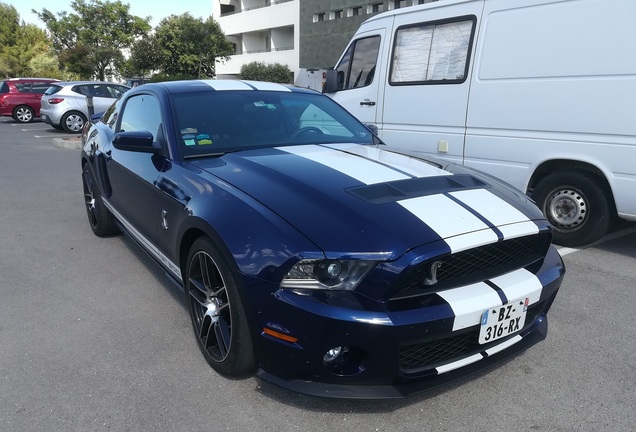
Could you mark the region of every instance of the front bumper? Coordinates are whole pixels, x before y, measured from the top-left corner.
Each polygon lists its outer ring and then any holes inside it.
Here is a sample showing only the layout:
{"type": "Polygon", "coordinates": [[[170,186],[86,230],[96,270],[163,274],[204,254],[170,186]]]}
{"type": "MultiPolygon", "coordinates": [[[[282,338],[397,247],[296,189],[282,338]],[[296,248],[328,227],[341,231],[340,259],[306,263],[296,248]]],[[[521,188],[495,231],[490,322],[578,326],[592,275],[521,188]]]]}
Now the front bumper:
{"type": "MultiPolygon", "coordinates": [[[[520,331],[485,345],[478,344],[480,324],[456,327],[457,311],[453,312],[447,305],[431,303],[418,309],[401,311],[357,310],[331,306],[311,296],[304,296],[282,290],[278,291],[273,300],[260,299],[259,328],[272,328],[299,338],[296,342],[276,340],[263,332],[256,339],[256,351],[259,364],[258,377],[277,385],[302,394],[321,397],[375,399],[400,398],[456,380],[493,365],[519,353],[544,339],[547,334],[547,313],[559,289],[565,270],[557,252],[552,247],[540,270],[534,275],[542,287],[540,296],[530,305],[525,323],[520,331]],[[341,365],[335,369],[323,361],[324,356],[331,348],[345,346],[348,352],[341,365]]],[[[477,299],[466,298],[468,303],[477,299]]]]}
{"type": "Polygon", "coordinates": [[[491,367],[521,353],[532,346],[546,338],[548,329],[547,315],[539,319],[535,326],[524,334],[521,340],[508,348],[494,355],[486,356],[481,360],[449,372],[410,382],[404,382],[400,384],[379,384],[375,385],[326,383],[299,379],[284,379],[260,369],[256,372],[259,378],[291,391],[310,396],[329,398],[354,399],[399,399],[417,393],[433,389],[470,376],[486,368],[491,367]]]}

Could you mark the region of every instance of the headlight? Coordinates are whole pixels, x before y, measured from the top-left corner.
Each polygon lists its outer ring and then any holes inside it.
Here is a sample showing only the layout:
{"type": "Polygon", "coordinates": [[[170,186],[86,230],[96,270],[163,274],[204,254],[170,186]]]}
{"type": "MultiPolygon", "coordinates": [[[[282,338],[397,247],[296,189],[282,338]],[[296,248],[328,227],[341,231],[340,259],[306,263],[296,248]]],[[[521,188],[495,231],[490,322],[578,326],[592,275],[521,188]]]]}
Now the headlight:
{"type": "Polygon", "coordinates": [[[310,289],[333,290],[353,290],[364,277],[373,267],[376,261],[354,260],[323,260],[307,259],[296,263],[283,279],[280,287],[290,289],[310,289]]]}

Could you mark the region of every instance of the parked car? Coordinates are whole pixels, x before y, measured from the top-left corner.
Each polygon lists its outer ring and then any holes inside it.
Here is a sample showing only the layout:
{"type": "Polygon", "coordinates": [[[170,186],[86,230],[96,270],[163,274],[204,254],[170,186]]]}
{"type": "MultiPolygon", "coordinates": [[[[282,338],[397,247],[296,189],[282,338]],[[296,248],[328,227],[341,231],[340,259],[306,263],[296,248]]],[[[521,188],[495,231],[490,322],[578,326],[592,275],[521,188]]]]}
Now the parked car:
{"type": "Polygon", "coordinates": [[[22,123],[29,123],[40,116],[40,100],[43,93],[49,88],[50,84],[58,80],[50,78],[13,78],[0,81],[0,116],[10,116],[16,121],[22,123]]]}
{"type": "MultiPolygon", "coordinates": [[[[257,376],[288,389],[310,395],[343,398],[397,398],[453,380],[499,362],[546,338],[548,312],[566,272],[559,254],[551,244],[552,229],[537,207],[523,194],[496,179],[460,165],[421,158],[382,144],[364,125],[329,97],[311,90],[258,82],[212,80],[144,84],[125,93],[96,123],[87,125],[82,132],[81,166],[86,209],[91,228],[97,236],[110,236],[121,230],[137,242],[184,290],[196,340],[206,360],[218,373],[238,377],[256,370],[257,376]]],[[[116,271],[100,261],[98,271],[116,271]]]]}
{"type": "Polygon", "coordinates": [[[87,96],[92,97],[94,112],[104,112],[118,97],[131,88],[124,85],[107,82],[95,81],[76,81],[72,82],[59,82],[50,86],[41,98],[41,119],[55,128],[71,133],[79,133],[89,117],[89,111],[87,101],[87,96]]]}

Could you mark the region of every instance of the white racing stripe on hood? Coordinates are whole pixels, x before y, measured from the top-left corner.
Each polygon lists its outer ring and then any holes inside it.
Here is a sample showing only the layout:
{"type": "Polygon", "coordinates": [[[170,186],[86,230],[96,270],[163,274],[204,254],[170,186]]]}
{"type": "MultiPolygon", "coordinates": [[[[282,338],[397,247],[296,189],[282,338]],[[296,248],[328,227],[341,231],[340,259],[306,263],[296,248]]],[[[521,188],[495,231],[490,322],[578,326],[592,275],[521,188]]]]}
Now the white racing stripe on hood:
{"type": "Polygon", "coordinates": [[[316,145],[308,145],[304,146],[280,147],[276,149],[297,155],[321,164],[338,171],[368,185],[406,179],[411,177],[399,171],[370,160],[340,151],[323,147],[316,145]]]}
{"type": "Polygon", "coordinates": [[[291,92],[291,90],[286,86],[279,84],[267,82],[251,81],[229,80],[230,81],[218,80],[200,80],[204,83],[218,91],[237,90],[263,90],[286,91],[291,92]]]}
{"type": "MultiPolygon", "coordinates": [[[[331,144],[282,147],[278,149],[316,162],[349,176],[367,185],[419,177],[447,175],[453,174],[414,158],[374,147],[355,144],[331,144]]],[[[397,201],[399,204],[433,229],[449,246],[453,253],[499,241],[497,233],[486,223],[466,208],[448,196],[438,194],[397,201]]],[[[521,212],[484,188],[463,191],[451,192],[451,196],[464,204],[500,230],[505,239],[513,238],[537,233],[539,228],[521,212]]]]}
{"type": "Polygon", "coordinates": [[[475,189],[471,190],[452,192],[450,194],[477,212],[503,233],[505,239],[513,238],[538,233],[538,227],[524,214],[502,199],[485,189],[475,189]]]}
{"type": "Polygon", "coordinates": [[[441,237],[446,241],[453,253],[463,250],[498,241],[498,235],[481,220],[468,210],[445,195],[438,194],[399,201],[397,202],[429,226],[441,237]]]}
{"type": "MultiPolygon", "coordinates": [[[[500,295],[495,290],[483,282],[473,284],[436,293],[447,302],[455,315],[453,326],[453,331],[477,325],[481,322],[481,316],[486,309],[503,305],[500,295]]],[[[524,269],[520,269],[489,280],[501,289],[509,301],[528,298],[530,305],[539,302],[543,286],[536,276],[524,269]]]]}
{"type": "Polygon", "coordinates": [[[441,169],[433,165],[416,158],[374,147],[355,144],[333,144],[324,146],[327,147],[352,153],[368,159],[374,160],[381,164],[386,165],[418,178],[425,177],[447,175],[452,175],[452,173],[441,169]]]}

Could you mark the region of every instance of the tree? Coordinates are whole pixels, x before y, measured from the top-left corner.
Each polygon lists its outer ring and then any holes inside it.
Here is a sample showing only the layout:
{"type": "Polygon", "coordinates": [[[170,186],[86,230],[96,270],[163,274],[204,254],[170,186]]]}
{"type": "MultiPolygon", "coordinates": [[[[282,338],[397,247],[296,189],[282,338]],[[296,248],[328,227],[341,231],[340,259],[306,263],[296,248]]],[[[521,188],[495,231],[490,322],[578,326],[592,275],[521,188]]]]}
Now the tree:
{"type": "Polygon", "coordinates": [[[6,5],[0,2],[0,76],[26,77],[33,76],[60,77],[61,73],[56,60],[46,68],[47,74],[43,75],[39,73],[42,69],[32,69],[37,63],[32,62],[34,58],[44,56],[51,56],[50,47],[51,43],[45,31],[34,25],[21,23],[16,9],[12,6],[6,5]]]}
{"type": "Polygon", "coordinates": [[[130,6],[118,0],[113,2],[97,0],[72,0],[70,9],[77,13],[61,12],[56,16],[45,8],[40,12],[33,10],[45,24],[52,37],[55,48],[59,51],[62,64],[70,71],[76,73],[85,78],[95,77],[100,80],[104,80],[107,74],[117,74],[116,66],[123,63],[123,50],[128,49],[136,38],[146,37],[151,28],[148,22],[150,18],[143,19],[139,17],[133,16],[129,13],[130,6]]]}
{"type": "Polygon", "coordinates": [[[194,18],[188,13],[180,15],[172,15],[162,20],[155,30],[154,41],[150,46],[154,48],[157,60],[156,69],[167,75],[182,76],[193,78],[213,78],[215,74],[215,62],[221,60],[227,60],[234,51],[231,43],[227,41],[218,23],[210,17],[205,22],[200,18],[194,18]]]}
{"type": "Polygon", "coordinates": [[[253,62],[245,64],[241,68],[240,75],[241,79],[272,82],[279,83],[290,83],[291,71],[288,66],[279,63],[267,64],[263,62],[253,62]]]}

